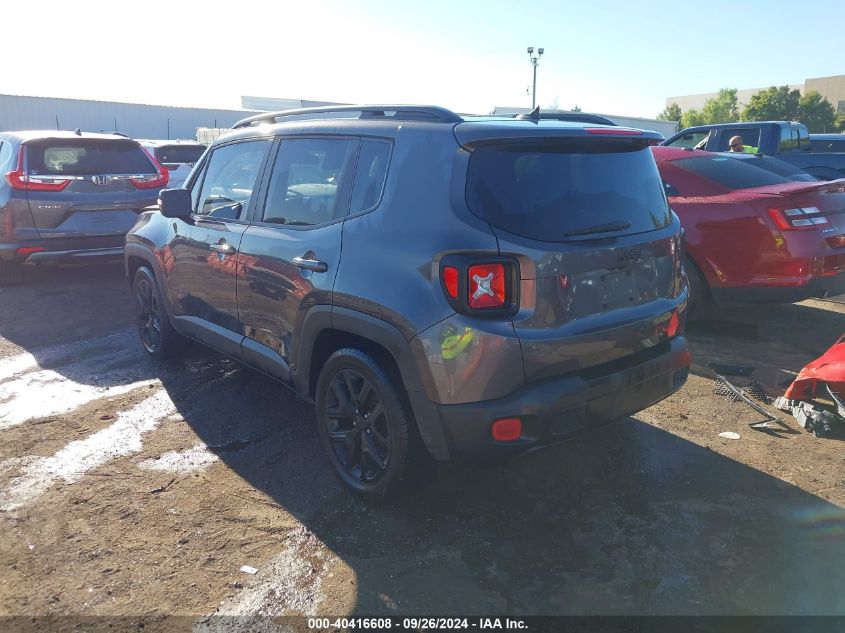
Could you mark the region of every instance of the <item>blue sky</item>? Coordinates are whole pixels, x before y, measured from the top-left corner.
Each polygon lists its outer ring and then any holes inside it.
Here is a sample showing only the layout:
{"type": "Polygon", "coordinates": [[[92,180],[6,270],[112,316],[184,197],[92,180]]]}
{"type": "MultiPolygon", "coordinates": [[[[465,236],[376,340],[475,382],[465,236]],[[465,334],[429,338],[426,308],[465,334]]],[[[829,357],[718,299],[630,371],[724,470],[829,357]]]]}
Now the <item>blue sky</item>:
{"type": "Polygon", "coordinates": [[[806,78],[845,73],[839,1],[810,0],[800,3],[780,1],[647,2],[639,4],[601,0],[575,2],[385,1],[381,0],[250,2],[245,5],[149,0],[144,3],[100,0],[44,1],[36,3],[9,3],[4,8],[4,24],[16,26],[3,32],[5,49],[15,51],[0,74],[0,93],[120,100],[181,105],[239,107],[241,94],[351,102],[432,103],[465,112],[488,112],[495,106],[530,106],[531,67],[525,47],[545,47],[538,71],[537,103],[614,114],[653,117],[663,108],[667,96],[715,91],[722,87],[758,87],[802,82],[806,78]]]}

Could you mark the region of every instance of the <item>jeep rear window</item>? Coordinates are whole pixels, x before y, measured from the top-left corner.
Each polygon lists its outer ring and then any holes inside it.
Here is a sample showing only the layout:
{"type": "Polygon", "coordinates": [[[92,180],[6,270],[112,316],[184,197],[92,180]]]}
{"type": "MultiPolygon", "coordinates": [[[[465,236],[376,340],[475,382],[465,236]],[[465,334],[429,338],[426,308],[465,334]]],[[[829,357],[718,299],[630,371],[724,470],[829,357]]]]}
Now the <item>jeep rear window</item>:
{"type": "Polygon", "coordinates": [[[205,146],[187,146],[178,145],[174,146],[163,146],[155,148],[154,156],[162,164],[166,163],[170,164],[183,163],[188,163],[192,164],[197,162],[205,150],[205,146]]]}
{"type": "MultiPolygon", "coordinates": [[[[615,235],[649,231],[668,225],[671,217],[659,174],[647,143],[641,140],[567,139],[542,144],[530,143],[513,143],[482,146],[474,151],[469,162],[466,191],[466,202],[474,214],[493,225],[514,234],[542,241],[564,241],[572,234],[583,232],[597,226],[626,224],[625,228],[609,231],[615,235]]],[[[608,232],[601,232],[593,237],[606,237],[608,232]]]]}
{"type": "Polygon", "coordinates": [[[738,160],[730,157],[720,156],[706,156],[679,160],[674,162],[675,165],[701,177],[719,184],[731,190],[735,190],[786,183],[791,182],[788,178],[755,166],[748,160],[738,160]]]}
{"type": "Polygon", "coordinates": [[[156,170],[136,142],[123,140],[65,139],[57,139],[46,142],[26,143],[27,170],[30,175],[54,174],[81,175],[114,174],[153,174],[156,170]]]}

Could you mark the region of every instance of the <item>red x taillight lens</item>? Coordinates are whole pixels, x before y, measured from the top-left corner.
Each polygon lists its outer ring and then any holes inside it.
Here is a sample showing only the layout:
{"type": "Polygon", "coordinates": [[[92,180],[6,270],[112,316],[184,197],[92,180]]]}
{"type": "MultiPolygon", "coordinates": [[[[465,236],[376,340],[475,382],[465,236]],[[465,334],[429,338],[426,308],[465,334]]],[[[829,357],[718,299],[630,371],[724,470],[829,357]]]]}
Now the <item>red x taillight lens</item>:
{"type": "Polygon", "coordinates": [[[440,286],[450,304],[458,313],[493,318],[509,316],[519,307],[519,266],[517,261],[494,255],[487,256],[477,253],[452,253],[445,256],[441,262],[440,273],[440,286]]]}
{"type": "Polygon", "coordinates": [[[500,308],[506,306],[506,290],[505,269],[503,264],[495,264],[471,265],[468,270],[468,305],[474,309],[500,308]]]}

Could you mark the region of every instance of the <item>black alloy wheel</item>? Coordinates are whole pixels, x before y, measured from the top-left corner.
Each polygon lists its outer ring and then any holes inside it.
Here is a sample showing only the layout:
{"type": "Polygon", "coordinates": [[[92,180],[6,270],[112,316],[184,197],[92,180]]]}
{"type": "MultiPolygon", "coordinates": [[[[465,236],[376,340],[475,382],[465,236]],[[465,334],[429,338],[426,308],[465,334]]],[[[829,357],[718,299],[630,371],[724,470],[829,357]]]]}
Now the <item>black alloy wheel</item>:
{"type": "Polygon", "coordinates": [[[334,473],[349,490],[367,499],[375,501],[387,498],[400,489],[408,472],[412,454],[413,420],[398,382],[389,377],[382,366],[371,355],[357,348],[342,348],[333,353],[321,368],[315,395],[318,430],[323,447],[334,473]]]}
{"type": "Polygon", "coordinates": [[[339,371],[332,377],[327,397],[326,420],[328,427],[327,432],[335,455],[352,478],[363,482],[373,482],[385,475],[390,459],[390,433],[384,404],[372,382],[355,369],[347,368],[339,371]]]}
{"type": "Polygon", "coordinates": [[[136,309],[136,320],[140,338],[143,346],[151,354],[155,354],[160,351],[162,344],[162,319],[161,312],[151,280],[146,277],[141,277],[135,287],[136,309]]]}
{"type": "Polygon", "coordinates": [[[148,268],[142,267],[136,271],[133,280],[133,288],[135,307],[135,319],[140,341],[146,352],[151,356],[158,359],[163,359],[172,355],[177,351],[181,339],[170,323],[168,316],[164,308],[154,276],[148,268]]]}

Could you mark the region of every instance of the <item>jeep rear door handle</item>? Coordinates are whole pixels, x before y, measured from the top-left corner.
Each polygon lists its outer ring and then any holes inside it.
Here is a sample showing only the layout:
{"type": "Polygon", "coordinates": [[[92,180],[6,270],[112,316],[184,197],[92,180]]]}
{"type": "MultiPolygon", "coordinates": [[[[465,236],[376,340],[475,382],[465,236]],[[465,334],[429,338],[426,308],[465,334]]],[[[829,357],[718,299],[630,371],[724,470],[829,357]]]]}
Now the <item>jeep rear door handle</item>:
{"type": "Polygon", "coordinates": [[[224,242],[225,243],[216,243],[210,244],[210,248],[215,251],[221,253],[225,255],[233,255],[236,251],[235,247],[231,245],[224,242]]]}
{"type": "Polygon", "coordinates": [[[323,261],[312,259],[308,259],[301,257],[294,257],[291,262],[299,268],[313,271],[321,273],[327,272],[328,268],[328,264],[323,261]]]}

